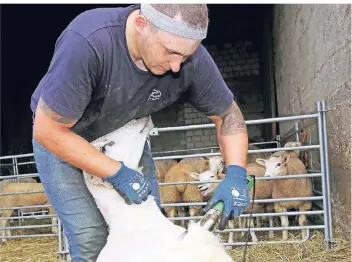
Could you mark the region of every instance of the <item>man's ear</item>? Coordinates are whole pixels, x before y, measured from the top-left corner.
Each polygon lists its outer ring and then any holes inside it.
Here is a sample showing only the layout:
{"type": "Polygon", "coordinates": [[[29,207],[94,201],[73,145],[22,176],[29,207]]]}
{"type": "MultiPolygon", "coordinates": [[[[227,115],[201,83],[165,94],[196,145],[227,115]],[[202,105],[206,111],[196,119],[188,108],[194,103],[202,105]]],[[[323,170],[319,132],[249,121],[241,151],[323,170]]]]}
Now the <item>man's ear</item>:
{"type": "Polygon", "coordinates": [[[138,14],[136,16],[134,20],[135,23],[134,23],[136,31],[139,35],[143,35],[149,32],[147,31],[150,30],[150,26],[149,22],[145,17],[145,16],[138,14]]]}

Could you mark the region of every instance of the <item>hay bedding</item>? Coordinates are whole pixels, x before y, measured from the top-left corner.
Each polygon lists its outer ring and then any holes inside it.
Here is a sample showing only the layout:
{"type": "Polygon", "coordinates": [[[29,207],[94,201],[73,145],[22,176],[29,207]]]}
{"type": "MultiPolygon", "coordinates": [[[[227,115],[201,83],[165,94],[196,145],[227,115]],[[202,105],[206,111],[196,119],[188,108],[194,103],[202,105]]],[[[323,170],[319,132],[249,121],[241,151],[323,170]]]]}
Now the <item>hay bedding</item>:
{"type": "MultiPolygon", "coordinates": [[[[57,237],[43,237],[15,239],[9,239],[4,243],[0,247],[0,262],[48,262],[57,261],[58,241],[57,237]]],[[[43,227],[45,228],[21,229],[14,229],[11,231],[12,235],[19,235],[42,234],[52,234],[51,227],[43,227]]],[[[21,226],[36,225],[47,224],[51,224],[51,218],[45,219],[25,219],[21,226]]],[[[14,222],[10,223],[10,226],[19,226],[18,220],[14,222]]]]}
{"type": "MultiPolygon", "coordinates": [[[[305,261],[328,262],[335,261],[333,262],[351,261],[351,252],[350,243],[342,239],[336,231],[335,233],[336,247],[329,250],[325,250],[324,241],[324,234],[318,230],[311,233],[310,240],[302,244],[261,244],[253,246],[248,246],[247,251],[247,262],[264,262],[268,261],[287,262],[305,261]]],[[[4,245],[0,247],[0,262],[48,262],[57,261],[58,242],[56,237],[41,237],[39,238],[13,239],[7,241],[4,245]]],[[[234,247],[229,252],[236,261],[242,261],[244,247],[234,247]]],[[[288,235],[290,239],[300,240],[300,235],[298,231],[288,235]]],[[[280,240],[280,234],[276,233],[275,240],[280,240]]]]}

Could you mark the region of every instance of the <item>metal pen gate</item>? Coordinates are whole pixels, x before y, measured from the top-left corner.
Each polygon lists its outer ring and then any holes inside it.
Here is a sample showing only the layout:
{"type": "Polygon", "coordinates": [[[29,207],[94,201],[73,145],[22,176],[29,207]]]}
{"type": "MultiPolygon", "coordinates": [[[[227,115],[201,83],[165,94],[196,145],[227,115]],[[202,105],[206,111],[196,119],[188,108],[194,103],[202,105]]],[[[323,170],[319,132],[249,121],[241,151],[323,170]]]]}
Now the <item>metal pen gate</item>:
{"type": "MultiPolygon", "coordinates": [[[[326,248],[330,248],[333,242],[332,223],[331,211],[330,174],[328,158],[327,127],[326,118],[326,106],[325,101],[317,101],[317,112],[312,114],[252,120],[245,121],[247,126],[250,125],[290,121],[295,121],[295,127],[297,132],[297,121],[312,119],[317,121],[319,144],[293,147],[289,150],[319,150],[320,162],[320,171],[313,170],[307,174],[301,174],[268,178],[264,177],[257,178],[257,180],[265,180],[295,178],[308,177],[321,179],[321,195],[310,197],[255,200],[254,203],[272,203],[280,201],[301,200],[322,201],[323,203],[321,210],[314,210],[301,212],[297,211],[293,212],[277,213],[264,213],[252,214],[252,217],[276,216],[285,215],[291,216],[300,214],[313,215],[322,215],[323,219],[323,223],[318,225],[279,227],[259,227],[251,228],[252,231],[264,231],[273,230],[277,231],[286,230],[297,230],[306,229],[308,233],[314,229],[319,229],[324,230],[326,248]]],[[[58,236],[58,253],[59,257],[66,259],[68,252],[67,242],[59,220],[57,225],[49,224],[43,226],[49,227],[58,226],[58,233],[7,237],[1,236],[3,238],[42,237],[53,236],[58,236]]],[[[29,157],[33,157],[33,154],[0,157],[0,161],[12,159],[12,163],[14,175],[0,178],[12,178],[35,177],[38,173],[33,173],[20,175],[18,172],[18,166],[22,164],[34,164],[34,161],[18,163],[18,159],[29,157]]],[[[150,133],[151,136],[157,136],[163,132],[199,129],[215,128],[215,124],[203,124],[201,125],[194,125],[174,127],[154,128],[150,133]]],[[[168,156],[154,157],[154,160],[165,159],[180,159],[192,157],[198,157],[215,156],[220,154],[212,151],[209,153],[187,154],[181,154],[168,156]]],[[[162,203],[162,207],[173,206],[201,206],[206,204],[206,202],[194,202],[192,203],[180,203],[166,204],[162,203]]],[[[255,150],[249,150],[248,153],[271,152],[283,151],[288,149],[283,147],[255,150]]],[[[206,182],[195,181],[190,182],[184,182],[162,183],[158,184],[161,186],[173,184],[201,184],[206,182]]],[[[47,218],[51,215],[27,216],[21,214],[17,217],[13,217],[9,219],[25,219],[29,217],[47,218]]],[[[285,242],[294,243],[299,243],[308,240],[310,234],[307,234],[307,238],[300,241],[265,241],[265,243],[281,243],[285,242]]],[[[247,231],[248,227],[241,229],[225,229],[222,233],[247,231]]],[[[199,215],[198,217],[184,217],[168,218],[172,220],[179,220],[200,219],[199,215]]],[[[244,245],[246,242],[237,242],[233,243],[224,243],[225,246],[237,246],[244,245]]],[[[10,207],[15,210],[27,208],[33,208],[31,207],[10,207]]],[[[250,214],[242,214],[241,217],[248,217],[250,214]]],[[[263,142],[266,143],[278,143],[275,141],[263,142]]],[[[248,242],[249,246],[256,243],[248,242]]],[[[0,208],[0,211],[6,209],[11,208],[0,208]]],[[[44,208],[49,206],[36,206],[44,208]]],[[[13,227],[9,229],[21,228],[19,227],[13,227]]],[[[217,149],[212,147],[210,150],[217,149]]],[[[215,183],[221,181],[212,181],[215,183]]],[[[217,229],[215,232],[220,233],[217,229]]],[[[8,219],[0,217],[0,219],[8,219]]],[[[0,231],[4,229],[0,227],[0,231]]]]}
{"type": "MultiPolygon", "coordinates": [[[[286,198],[275,199],[255,200],[254,203],[271,203],[283,201],[300,200],[323,201],[323,206],[322,210],[308,211],[300,211],[280,213],[264,213],[252,214],[252,217],[262,217],[286,215],[291,216],[303,214],[308,215],[323,215],[324,224],[318,225],[279,227],[251,228],[250,231],[265,231],[274,230],[274,231],[307,229],[308,233],[312,229],[324,229],[325,243],[327,248],[331,247],[333,240],[331,211],[330,174],[328,158],[327,128],[326,119],[326,105],[325,101],[317,101],[317,113],[303,115],[271,118],[256,120],[251,120],[245,121],[247,126],[250,125],[289,121],[295,121],[295,130],[298,131],[298,121],[301,120],[313,119],[317,120],[318,132],[318,144],[313,145],[290,147],[290,150],[319,150],[320,158],[320,171],[313,170],[308,174],[302,174],[274,177],[258,177],[257,180],[265,180],[301,178],[321,178],[321,182],[322,192],[321,196],[306,197],[286,198]]],[[[215,128],[215,124],[206,124],[202,125],[194,125],[174,127],[154,128],[149,135],[156,136],[164,132],[192,130],[196,129],[215,128]]],[[[171,159],[180,159],[192,157],[203,157],[220,155],[220,153],[200,153],[198,154],[192,154],[178,155],[155,157],[154,160],[171,159]]],[[[190,203],[182,203],[162,204],[162,207],[172,207],[201,206],[206,204],[206,202],[194,202],[190,203]]],[[[248,150],[248,154],[263,152],[274,152],[287,150],[286,147],[275,148],[256,150],[248,150]]],[[[209,183],[209,181],[205,182],[193,181],[191,182],[183,182],[159,183],[160,186],[176,184],[196,184],[209,183]]],[[[241,229],[226,229],[222,231],[215,230],[216,233],[222,233],[248,231],[248,227],[241,229]]],[[[307,238],[301,241],[265,241],[265,243],[300,243],[308,240],[310,234],[307,234],[307,238]]],[[[183,217],[171,218],[171,220],[179,220],[200,219],[200,216],[196,217],[183,217]]],[[[245,242],[237,242],[233,243],[224,243],[225,246],[238,246],[246,244],[245,242]]],[[[243,214],[239,217],[249,217],[249,214],[243,214]]],[[[249,246],[256,243],[248,242],[249,246]]],[[[216,183],[221,182],[218,180],[211,182],[216,183]]]]}

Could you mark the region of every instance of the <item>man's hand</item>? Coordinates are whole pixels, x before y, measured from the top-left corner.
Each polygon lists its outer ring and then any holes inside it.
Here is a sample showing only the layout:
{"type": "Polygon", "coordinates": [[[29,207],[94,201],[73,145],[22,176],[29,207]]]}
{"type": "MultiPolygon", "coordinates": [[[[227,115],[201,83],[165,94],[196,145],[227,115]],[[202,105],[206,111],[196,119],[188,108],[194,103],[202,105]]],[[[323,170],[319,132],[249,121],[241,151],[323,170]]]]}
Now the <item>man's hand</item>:
{"type": "Polygon", "coordinates": [[[248,206],[250,201],[247,181],[246,170],[242,167],[235,165],[229,165],[226,170],[225,179],[221,181],[219,185],[215,191],[213,197],[209,201],[205,207],[203,208],[203,212],[206,212],[214,206],[217,202],[222,201],[224,204],[224,209],[219,225],[219,230],[223,230],[225,227],[233,210],[234,216],[239,216],[248,206]]]}
{"type": "Polygon", "coordinates": [[[121,167],[114,175],[110,176],[105,176],[102,180],[109,182],[125,201],[128,204],[140,204],[148,198],[152,191],[151,187],[148,181],[144,177],[143,175],[138,172],[131,169],[125,166],[123,162],[119,162],[121,163],[121,167]]]}

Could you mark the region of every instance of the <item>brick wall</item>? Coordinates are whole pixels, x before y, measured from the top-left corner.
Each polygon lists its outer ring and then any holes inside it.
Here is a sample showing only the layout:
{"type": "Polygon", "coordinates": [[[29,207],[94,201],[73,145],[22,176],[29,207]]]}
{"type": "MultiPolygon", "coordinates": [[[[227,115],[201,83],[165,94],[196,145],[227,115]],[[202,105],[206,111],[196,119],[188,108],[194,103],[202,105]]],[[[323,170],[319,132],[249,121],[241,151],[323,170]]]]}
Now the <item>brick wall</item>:
{"type": "MultiPolygon", "coordinates": [[[[328,5],[300,5],[276,5],[274,11],[274,36],[275,60],[279,116],[314,113],[316,109],[316,100],[327,100],[329,111],[327,115],[329,156],[334,224],[340,225],[347,238],[350,238],[351,210],[351,128],[351,46],[351,5],[336,4],[328,5]]],[[[301,126],[311,131],[314,144],[318,143],[316,122],[304,121],[301,126]]],[[[292,128],[293,123],[288,124],[282,123],[280,129],[282,137],[292,128]]],[[[314,157],[313,168],[320,168],[319,156],[311,155],[314,157]]]]}
{"type": "Polygon", "coordinates": [[[225,80],[231,78],[243,76],[259,75],[260,73],[259,55],[257,49],[253,45],[252,41],[240,41],[233,44],[229,43],[226,43],[222,45],[213,45],[205,46],[210,53],[212,57],[217,65],[222,75],[225,80]]]}

